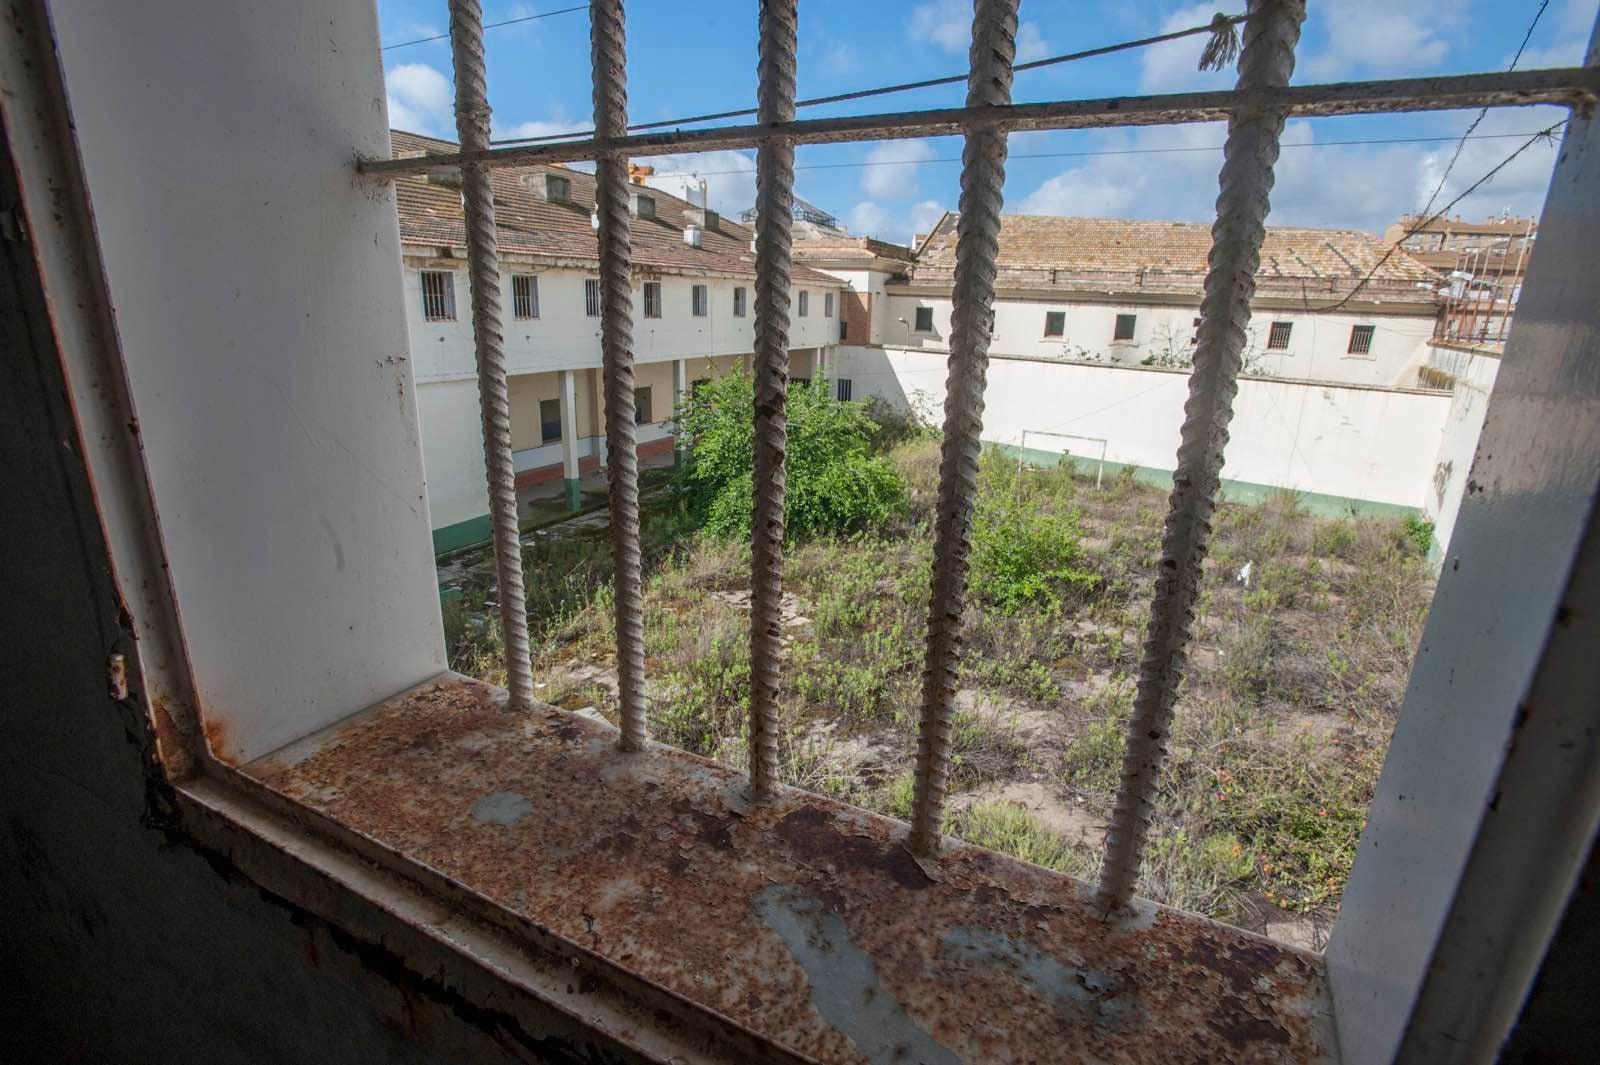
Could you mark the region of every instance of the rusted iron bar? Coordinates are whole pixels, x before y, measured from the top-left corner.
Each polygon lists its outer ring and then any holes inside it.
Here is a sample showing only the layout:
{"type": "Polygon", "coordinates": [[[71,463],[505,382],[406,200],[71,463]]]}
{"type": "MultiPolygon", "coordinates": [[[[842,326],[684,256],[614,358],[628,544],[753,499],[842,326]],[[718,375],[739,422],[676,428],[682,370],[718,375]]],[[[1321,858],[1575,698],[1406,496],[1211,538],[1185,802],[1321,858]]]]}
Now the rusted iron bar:
{"type": "MultiPolygon", "coordinates": [[[[476,361],[499,606],[505,654],[510,710],[529,710],[533,704],[533,688],[512,451],[508,389],[503,340],[495,205],[489,164],[469,160],[461,169],[476,361]]],[[[487,100],[481,12],[479,0],[451,0],[449,9],[456,92],[455,108],[459,144],[478,155],[489,142],[490,110],[487,100]]]]}
{"type": "MultiPolygon", "coordinates": [[[[914,854],[926,856],[937,853],[945,801],[967,579],[972,519],[976,496],[983,408],[1007,147],[1007,130],[977,123],[967,130],[964,147],[945,414],[935,526],[935,539],[910,845],[914,854]]],[[[1013,76],[1018,0],[979,0],[974,9],[967,108],[972,112],[1009,103],[1013,76]]]]}
{"type": "MultiPolygon", "coordinates": [[[[1279,145],[1286,117],[1283,111],[1256,111],[1240,112],[1230,120],[1197,341],[1160,562],[1132,715],[1129,721],[1119,793],[1110,824],[1096,902],[1107,913],[1125,907],[1131,898],[1148,836],[1153,803],[1166,755],[1177,692],[1185,667],[1193,615],[1209,539],[1251,307],[1279,145]]],[[[1241,92],[1287,84],[1294,67],[1294,52],[1305,15],[1305,0],[1250,0],[1237,81],[1241,92]]]]}
{"type": "MultiPolygon", "coordinates": [[[[750,756],[751,789],[754,799],[769,799],[777,786],[777,715],[785,513],[789,320],[794,146],[783,138],[768,138],[757,148],[757,191],[754,374],[754,467],[753,471],[750,756]]],[[[793,122],[797,84],[797,6],[795,0],[762,0],[759,19],[758,118],[765,125],[793,122]]]]}
{"type": "MultiPolygon", "coordinates": [[[[610,533],[614,566],[614,599],[621,749],[628,751],[642,750],[647,740],[638,474],[633,341],[632,331],[631,226],[626,156],[606,152],[596,160],[596,193],[601,301],[601,339],[605,402],[610,533]]],[[[594,119],[596,128],[609,138],[625,132],[627,113],[625,22],[623,0],[590,0],[594,119]]]]}
{"type": "Polygon", "coordinates": [[[961,134],[968,126],[990,124],[1017,131],[1225,122],[1234,111],[1269,110],[1295,118],[1550,104],[1590,107],[1600,95],[1600,73],[1588,68],[1554,69],[1312,85],[953,108],[801,120],[775,126],[754,124],[457,152],[403,159],[363,160],[357,165],[367,175],[387,177],[421,173],[440,167],[478,160],[494,167],[588,160],[610,151],[640,157],[695,151],[750,148],[774,137],[800,144],[912,138],[961,134]]]}

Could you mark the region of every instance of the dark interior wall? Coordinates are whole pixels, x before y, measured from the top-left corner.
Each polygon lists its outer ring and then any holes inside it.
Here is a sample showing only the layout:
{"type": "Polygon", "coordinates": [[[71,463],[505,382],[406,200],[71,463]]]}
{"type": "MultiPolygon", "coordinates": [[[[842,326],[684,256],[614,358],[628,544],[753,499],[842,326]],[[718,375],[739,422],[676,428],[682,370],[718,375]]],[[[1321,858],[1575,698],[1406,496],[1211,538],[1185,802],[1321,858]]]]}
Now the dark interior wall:
{"type": "MultiPolygon", "coordinates": [[[[538,1060],[536,1056],[408,975],[384,972],[335,931],[262,891],[160,824],[148,732],[136,704],[113,702],[106,689],[106,654],[127,639],[29,243],[8,231],[0,241],[0,525],[0,970],[0,1058],[8,1062],[228,1063],[261,1062],[490,1062],[538,1060]]],[[[0,137],[0,218],[19,203],[7,142],[0,137]]]]}

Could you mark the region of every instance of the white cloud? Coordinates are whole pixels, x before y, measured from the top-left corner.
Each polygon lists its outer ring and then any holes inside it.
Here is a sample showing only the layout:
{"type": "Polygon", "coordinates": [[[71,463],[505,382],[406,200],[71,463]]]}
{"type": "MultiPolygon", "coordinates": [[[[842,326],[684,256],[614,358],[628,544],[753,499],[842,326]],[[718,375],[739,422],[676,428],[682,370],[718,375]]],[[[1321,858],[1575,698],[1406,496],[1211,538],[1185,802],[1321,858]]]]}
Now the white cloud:
{"type": "MultiPolygon", "coordinates": [[[[1543,47],[1530,47],[1523,53],[1518,68],[1525,69],[1577,66],[1582,64],[1588,41],[1595,19],[1600,0],[1568,0],[1554,14],[1553,22],[1556,41],[1543,47]]],[[[1506,58],[1508,65],[1511,57],[1509,53],[1506,58]]]]}
{"type": "Polygon", "coordinates": [[[698,175],[704,177],[711,209],[735,219],[755,203],[755,153],[725,150],[694,154],[667,155],[639,160],[643,164],[653,166],[657,174],[646,179],[647,184],[684,199],[699,203],[698,175]]]}
{"type": "MultiPolygon", "coordinates": [[[[1470,218],[1485,217],[1509,209],[1513,215],[1536,214],[1546,193],[1557,150],[1552,144],[1535,143],[1450,212],[1470,218]]],[[[1525,142],[1521,137],[1468,140],[1434,204],[1434,212],[1442,208],[1525,142]]],[[[1565,113],[1554,108],[1492,109],[1475,130],[1475,136],[1522,133],[1547,127],[1562,119],[1565,113]]],[[[1456,147],[1453,141],[1422,152],[1415,167],[1416,180],[1409,209],[1420,210],[1439,183],[1456,147]]]]}
{"type": "MultiPolygon", "coordinates": [[[[1140,88],[1143,93],[1166,93],[1230,88],[1237,78],[1233,70],[1199,72],[1197,65],[1207,39],[1203,34],[1149,46],[1142,50],[1140,88]]],[[[1166,33],[1209,23],[1217,10],[1216,3],[1203,2],[1176,10],[1160,24],[1157,33],[1166,33]]]]}
{"type": "Polygon", "coordinates": [[[867,164],[862,171],[861,188],[866,195],[874,199],[904,200],[914,198],[918,193],[918,180],[919,164],[935,156],[932,147],[924,140],[895,140],[878,143],[867,155],[867,164]]]}
{"type": "MultiPolygon", "coordinates": [[[[1214,219],[1221,151],[1197,150],[1221,145],[1226,132],[1221,125],[1208,124],[1127,131],[1098,139],[1096,148],[1141,153],[1090,157],[1043,182],[1014,206],[1019,213],[1205,221],[1214,219]],[[1169,154],[1151,154],[1150,149],[1185,149],[1169,154]]],[[[1454,149],[1454,143],[1304,146],[1317,141],[1312,123],[1297,120],[1288,124],[1272,193],[1269,224],[1353,228],[1379,232],[1404,212],[1421,209],[1454,149]],[[1396,175],[1415,175],[1415,181],[1396,180],[1396,175]]],[[[1487,216],[1509,208],[1513,214],[1538,213],[1556,152],[1543,144],[1530,148],[1478,192],[1465,199],[1453,212],[1470,217],[1487,216]]],[[[1520,145],[1517,139],[1470,140],[1434,210],[1441,207],[1520,145]]],[[[1560,118],[1554,108],[1493,112],[1477,130],[1481,134],[1539,129],[1560,118]]]]}
{"type": "Polygon", "coordinates": [[[1015,62],[1024,63],[1044,58],[1050,54],[1049,46],[1037,24],[1031,21],[1021,21],[1016,37],[1016,47],[1015,62]]]}
{"type": "Polygon", "coordinates": [[[823,69],[832,74],[846,74],[854,72],[859,66],[858,56],[854,48],[848,42],[838,42],[829,46],[824,52],[822,60],[823,69]]]}
{"type": "Polygon", "coordinates": [[[861,201],[852,209],[847,220],[851,232],[903,244],[909,243],[915,234],[926,234],[944,214],[945,208],[937,201],[925,200],[897,211],[871,201],[861,201]]]}
{"type": "Polygon", "coordinates": [[[851,231],[858,235],[874,236],[884,240],[883,235],[890,231],[896,224],[890,212],[879,205],[870,201],[862,201],[853,208],[848,219],[848,224],[851,231]]]}
{"type": "Polygon", "coordinates": [[[450,137],[454,135],[453,90],[449,79],[437,69],[422,63],[408,63],[397,66],[385,74],[389,123],[392,128],[435,136],[450,137]]]}
{"type": "Polygon", "coordinates": [[[548,120],[529,120],[506,127],[495,125],[493,133],[495,139],[509,140],[538,138],[569,133],[581,133],[590,128],[587,124],[568,119],[564,115],[548,120]]]}
{"type": "Polygon", "coordinates": [[[958,0],[927,0],[912,11],[907,24],[912,37],[925,39],[947,52],[965,55],[969,50],[972,22],[972,8],[970,3],[965,4],[958,0]]]}
{"type": "Polygon", "coordinates": [[[1390,0],[1343,0],[1337,5],[1316,5],[1324,48],[1301,63],[1295,80],[1304,83],[1350,80],[1359,76],[1384,76],[1420,73],[1439,65],[1451,48],[1445,37],[1461,24],[1461,14],[1447,5],[1400,4],[1390,0]]]}

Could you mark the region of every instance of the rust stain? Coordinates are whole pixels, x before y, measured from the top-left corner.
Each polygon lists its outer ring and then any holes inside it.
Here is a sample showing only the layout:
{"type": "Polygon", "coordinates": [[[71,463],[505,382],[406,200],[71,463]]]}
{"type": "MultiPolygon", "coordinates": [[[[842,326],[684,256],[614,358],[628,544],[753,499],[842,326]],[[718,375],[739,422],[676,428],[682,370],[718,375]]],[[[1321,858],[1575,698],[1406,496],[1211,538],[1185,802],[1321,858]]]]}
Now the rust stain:
{"type": "Polygon", "coordinates": [[[203,726],[206,742],[212,756],[221,762],[236,767],[240,765],[240,760],[228,750],[227,731],[223,723],[207,715],[203,726]]]}
{"type": "Polygon", "coordinates": [[[427,864],[521,915],[806,1056],[839,1064],[890,1061],[900,1052],[971,1062],[1333,1062],[1336,1058],[1321,959],[1190,915],[1150,907],[1125,924],[1099,921],[1090,888],[1061,875],[958,843],[927,872],[904,849],[905,826],[810,794],[787,791],[771,804],[750,804],[742,773],[675,750],[619,753],[613,728],[551,707],[518,716],[504,713],[501,693],[474,682],[447,679],[390,701],[316,740],[246,767],[265,783],[427,864]],[[527,800],[528,813],[515,819],[474,817],[475,804],[506,792],[527,800]]]}

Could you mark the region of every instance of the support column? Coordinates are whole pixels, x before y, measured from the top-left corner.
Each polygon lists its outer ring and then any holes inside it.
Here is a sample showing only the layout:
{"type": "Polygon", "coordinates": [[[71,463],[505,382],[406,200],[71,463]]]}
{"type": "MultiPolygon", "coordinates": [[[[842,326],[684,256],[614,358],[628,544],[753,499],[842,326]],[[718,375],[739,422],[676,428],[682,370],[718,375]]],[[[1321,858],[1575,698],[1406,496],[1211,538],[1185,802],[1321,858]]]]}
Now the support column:
{"type": "Polygon", "coordinates": [[[581,476],[579,463],[576,406],[575,373],[570,370],[561,370],[558,375],[561,418],[561,441],[563,474],[567,505],[570,510],[578,510],[581,502],[581,476]]]}
{"type": "MultiPolygon", "coordinates": [[[[673,361],[673,385],[672,390],[674,419],[678,417],[679,413],[684,410],[689,400],[690,385],[686,358],[673,361]]],[[[685,465],[687,454],[687,442],[684,437],[681,425],[675,424],[674,461],[674,468],[681,471],[685,465]]]]}

